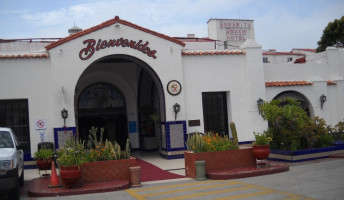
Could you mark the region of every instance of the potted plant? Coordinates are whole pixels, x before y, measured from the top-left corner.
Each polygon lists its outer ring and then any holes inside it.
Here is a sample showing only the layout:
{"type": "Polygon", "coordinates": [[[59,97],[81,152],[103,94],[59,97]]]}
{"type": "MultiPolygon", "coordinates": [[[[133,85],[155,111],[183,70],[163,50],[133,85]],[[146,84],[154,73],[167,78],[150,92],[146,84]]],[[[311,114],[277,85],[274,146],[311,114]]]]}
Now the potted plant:
{"type": "Polygon", "coordinates": [[[37,159],[37,165],[40,171],[41,170],[50,170],[52,165],[52,160],[54,153],[54,151],[52,149],[42,148],[41,149],[36,152],[35,151],[34,158],[37,159]]]}
{"type": "Polygon", "coordinates": [[[68,188],[72,187],[74,184],[78,183],[81,175],[80,169],[80,165],[84,162],[84,157],[85,153],[84,148],[84,143],[82,143],[77,140],[73,137],[70,138],[70,139],[66,141],[65,145],[58,152],[58,159],[57,161],[61,168],[60,171],[60,175],[64,186],[68,188]]]}
{"type": "Polygon", "coordinates": [[[262,160],[267,159],[270,153],[269,144],[272,140],[272,138],[267,136],[267,133],[265,132],[261,134],[257,133],[254,132],[255,140],[253,143],[254,149],[253,148],[253,153],[257,160],[262,160]]]}

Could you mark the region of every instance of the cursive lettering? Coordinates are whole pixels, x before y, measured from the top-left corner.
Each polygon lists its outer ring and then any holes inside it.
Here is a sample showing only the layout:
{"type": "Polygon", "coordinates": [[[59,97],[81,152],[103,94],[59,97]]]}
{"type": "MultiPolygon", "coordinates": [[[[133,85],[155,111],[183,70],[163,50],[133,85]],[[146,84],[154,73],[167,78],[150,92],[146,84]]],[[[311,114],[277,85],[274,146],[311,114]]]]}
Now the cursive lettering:
{"type": "Polygon", "coordinates": [[[88,39],[83,41],[83,44],[87,46],[79,51],[79,58],[82,60],[86,60],[92,57],[95,52],[103,49],[116,47],[120,47],[120,46],[124,48],[127,47],[136,50],[145,54],[149,57],[151,57],[155,59],[157,58],[156,54],[157,52],[156,50],[152,50],[149,46],[149,42],[147,40],[144,44],[142,40],[136,41],[120,38],[118,40],[114,39],[106,40],[98,39],[98,42],[94,39],[88,39]]]}

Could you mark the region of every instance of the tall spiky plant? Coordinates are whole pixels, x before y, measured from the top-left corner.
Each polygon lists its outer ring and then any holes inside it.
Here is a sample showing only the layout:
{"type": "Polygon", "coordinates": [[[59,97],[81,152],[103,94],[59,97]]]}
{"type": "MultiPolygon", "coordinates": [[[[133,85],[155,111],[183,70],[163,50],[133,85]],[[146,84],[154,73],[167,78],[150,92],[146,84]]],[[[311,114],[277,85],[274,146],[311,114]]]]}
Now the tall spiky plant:
{"type": "Polygon", "coordinates": [[[102,142],[103,138],[104,128],[101,128],[100,131],[100,137],[98,141],[97,136],[98,128],[93,126],[92,126],[90,130],[89,129],[89,133],[90,133],[88,137],[89,137],[88,145],[87,143],[88,148],[95,147],[99,145],[100,146],[104,143],[102,142]]]}
{"type": "Polygon", "coordinates": [[[239,146],[238,143],[238,139],[237,134],[236,127],[234,122],[231,122],[230,125],[230,127],[232,134],[233,139],[232,140],[234,144],[234,145],[238,147],[239,146]]]}
{"type": "Polygon", "coordinates": [[[125,158],[128,159],[130,158],[130,143],[129,139],[126,140],[125,153],[125,158]]]}

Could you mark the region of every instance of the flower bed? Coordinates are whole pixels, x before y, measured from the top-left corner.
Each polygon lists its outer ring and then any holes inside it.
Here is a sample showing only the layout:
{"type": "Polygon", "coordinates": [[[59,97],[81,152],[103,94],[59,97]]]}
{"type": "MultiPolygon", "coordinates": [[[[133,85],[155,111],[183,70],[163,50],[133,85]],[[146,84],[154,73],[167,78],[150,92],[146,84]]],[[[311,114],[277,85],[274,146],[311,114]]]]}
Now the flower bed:
{"type": "Polygon", "coordinates": [[[130,182],[130,172],[129,167],[135,166],[136,164],[136,159],[134,156],[129,159],[114,160],[102,161],[88,162],[84,163],[80,166],[81,172],[81,178],[83,183],[90,183],[105,182],[119,180],[129,180],[130,182]]]}
{"type": "Polygon", "coordinates": [[[335,146],[330,147],[318,148],[303,150],[292,151],[288,150],[270,150],[269,160],[285,161],[290,162],[296,162],[310,160],[324,158],[328,157],[330,155],[340,153],[344,153],[344,144],[340,144],[335,146]]]}
{"type": "Polygon", "coordinates": [[[245,167],[256,166],[256,160],[252,152],[254,148],[246,148],[242,149],[238,149],[222,151],[210,152],[195,153],[188,151],[184,151],[185,169],[185,173],[187,177],[196,178],[196,172],[195,161],[202,160],[206,161],[205,167],[206,169],[206,173],[212,170],[231,169],[240,168],[245,167]]]}

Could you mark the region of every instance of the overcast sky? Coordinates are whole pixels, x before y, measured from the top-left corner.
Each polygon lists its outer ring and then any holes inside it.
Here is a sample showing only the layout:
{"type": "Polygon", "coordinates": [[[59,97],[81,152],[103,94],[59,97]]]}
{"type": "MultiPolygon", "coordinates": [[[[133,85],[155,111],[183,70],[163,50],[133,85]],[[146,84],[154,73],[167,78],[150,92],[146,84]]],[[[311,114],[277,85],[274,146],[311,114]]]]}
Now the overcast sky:
{"type": "Polygon", "coordinates": [[[207,22],[210,18],[233,19],[249,19],[254,20],[256,41],[261,44],[265,50],[273,48],[279,51],[289,51],[293,48],[316,48],[324,29],[330,21],[341,18],[344,14],[344,0],[338,0],[168,0],[54,0],[0,0],[0,39],[27,38],[38,38],[47,37],[51,38],[68,36],[68,29],[75,25],[83,29],[91,27],[113,18],[117,15],[122,19],[152,30],[174,37],[183,37],[190,33],[194,33],[198,37],[207,37],[207,22]]]}

